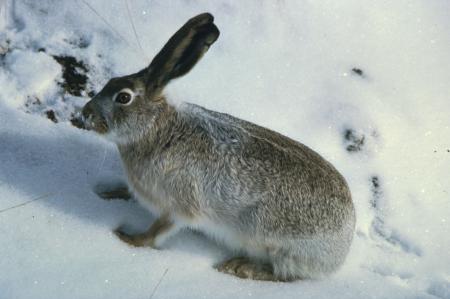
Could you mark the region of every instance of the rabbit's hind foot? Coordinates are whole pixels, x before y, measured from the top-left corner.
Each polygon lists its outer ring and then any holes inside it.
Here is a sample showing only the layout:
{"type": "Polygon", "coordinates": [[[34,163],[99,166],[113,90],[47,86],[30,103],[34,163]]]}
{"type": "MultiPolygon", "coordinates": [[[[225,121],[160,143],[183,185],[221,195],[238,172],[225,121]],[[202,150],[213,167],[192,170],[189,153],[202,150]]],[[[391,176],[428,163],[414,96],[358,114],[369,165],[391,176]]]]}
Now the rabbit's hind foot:
{"type": "Polygon", "coordinates": [[[230,274],[236,276],[240,278],[257,280],[270,281],[279,281],[279,279],[274,276],[273,269],[271,265],[256,262],[246,257],[235,257],[230,259],[223,262],[215,267],[218,271],[223,273],[230,274]]]}

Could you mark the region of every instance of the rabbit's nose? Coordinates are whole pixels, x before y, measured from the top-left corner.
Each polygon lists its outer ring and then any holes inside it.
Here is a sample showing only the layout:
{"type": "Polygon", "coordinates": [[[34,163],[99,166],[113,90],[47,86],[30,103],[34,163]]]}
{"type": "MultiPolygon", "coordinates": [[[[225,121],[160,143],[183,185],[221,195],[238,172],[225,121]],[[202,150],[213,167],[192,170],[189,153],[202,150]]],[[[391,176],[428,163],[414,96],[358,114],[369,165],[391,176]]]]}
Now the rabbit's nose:
{"type": "Polygon", "coordinates": [[[91,102],[89,102],[83,107],[81,115],[83,121],[85,121],[90,118],[92,118],[93,114],[94,114],[94,110],[92,106],[91,102]]]}
{"type": "Polygon", "coordinates": [[[106,133],[108,130],[108,125],[105,119],[102,114],[101,108],[95,100],[92,100],[86,104],[83,108],[81,114],[81,118],[84,128],[88,130],[93,130],[99,133],[106,133]]]}
{"type": "Polygon", "coordinates": [[[82,110],[81,117],[84,127],[89,129],[92,125],[92,120],[94,119],[96,112],[92,103],[93,102],[88,102],[84,107],[82,110]]]}

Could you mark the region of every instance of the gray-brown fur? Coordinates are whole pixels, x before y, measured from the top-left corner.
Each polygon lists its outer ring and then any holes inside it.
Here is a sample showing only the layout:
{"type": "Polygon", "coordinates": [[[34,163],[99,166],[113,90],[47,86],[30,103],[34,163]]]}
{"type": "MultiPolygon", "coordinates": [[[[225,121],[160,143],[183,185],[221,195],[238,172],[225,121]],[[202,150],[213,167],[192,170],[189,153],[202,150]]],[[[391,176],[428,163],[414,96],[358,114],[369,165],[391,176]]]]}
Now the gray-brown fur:
{"type": "Polygon", "coordinates": [[[169,41],[149,67],[136,74],[111,80],[100,93],[87,104],[83,112],[87,125],[116,142],[132,189],[141,203],[162,217],[168,217],[173,224],[163,235],[168,236],[179,228],[188,227],[202,231],[247,258],[233,261],[233,267],[219,266],[219,270],[241,277],[268,280],[288,280],[317,277],[334,271],[343,263],[353,237],[355,218],[350,192],[344,179],[331,164],[309,148],[280,134],[226,114],[211,111],[192,104],[185,104],[176,108],[168,104],[162,93],[165,84],[190,70],[219,35],[211,14],[202,14],[188,21],[169,41]],[[132,103],[124,105],[114,102],[115,95],[125,87],[135,93],[132,103]]]}

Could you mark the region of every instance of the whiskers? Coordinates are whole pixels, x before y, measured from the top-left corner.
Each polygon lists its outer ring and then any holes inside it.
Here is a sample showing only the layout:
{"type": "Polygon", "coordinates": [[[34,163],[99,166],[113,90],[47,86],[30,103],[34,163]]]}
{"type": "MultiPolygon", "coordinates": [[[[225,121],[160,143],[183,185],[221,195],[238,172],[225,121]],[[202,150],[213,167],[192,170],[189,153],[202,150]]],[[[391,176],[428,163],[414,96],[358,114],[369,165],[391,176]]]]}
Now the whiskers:
{"type": "Polygon", "coordinates": [[[97,169],[96,175],[94,176],[98,177],[100,173],[103,169],[104,164],[105,164],[107,153],[107,146],[104,142],[103,147],[103,156],[99,165],[97,169]]]}

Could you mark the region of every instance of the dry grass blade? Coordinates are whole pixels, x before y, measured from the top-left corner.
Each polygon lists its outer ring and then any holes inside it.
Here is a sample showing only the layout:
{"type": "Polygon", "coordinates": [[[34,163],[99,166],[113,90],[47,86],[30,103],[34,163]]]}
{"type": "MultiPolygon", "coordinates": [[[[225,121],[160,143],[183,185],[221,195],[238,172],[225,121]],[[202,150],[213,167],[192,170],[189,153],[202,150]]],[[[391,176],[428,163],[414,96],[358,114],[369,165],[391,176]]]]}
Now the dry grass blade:
{"type": "Polygon", "coordinates": [[[44,195],[43,195],[36,198],[30,200],[17,205],[12,206],[4,209],[0,210],[0,214],[1,213],[27,205],[38,200],[44,199],[56,194],[57,193],[49,193],[44,195]]]}
{"type": "Polygon", "coordinates": [[[126,38],[121,35],[103,16],[101,16],[99,12],[87,2],[84,0],[80,0],[95,14],[118,36],[128,45],[130,46],[129,42],[126,39],[126,38]]]}
{"type": "Polygon", "coordinates": [[[128,17],[132,27],[134,34],[135,38],[144,58],[145,58],[148,60],[149,60],[145,53],[138,37],[135,25],[132,18],[129,6],[129,4],[128,0],[125,0],[127,12],[128,17]]]}
{"type": "Polygon", "coordinates": [[[165,276],[167,273],[169,269],[168,267],[163,274],[154,288],[151,295],[150,295],[149,299],[152,299],[155,294],[157,289],[165,276]]]}

